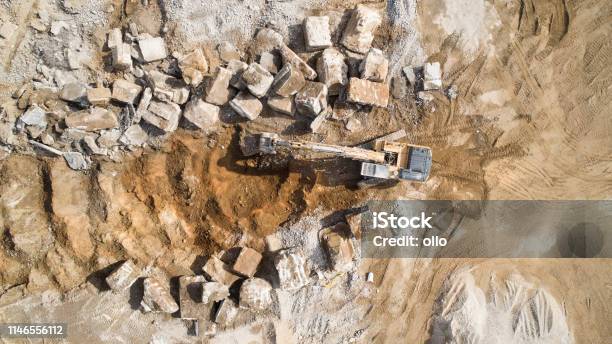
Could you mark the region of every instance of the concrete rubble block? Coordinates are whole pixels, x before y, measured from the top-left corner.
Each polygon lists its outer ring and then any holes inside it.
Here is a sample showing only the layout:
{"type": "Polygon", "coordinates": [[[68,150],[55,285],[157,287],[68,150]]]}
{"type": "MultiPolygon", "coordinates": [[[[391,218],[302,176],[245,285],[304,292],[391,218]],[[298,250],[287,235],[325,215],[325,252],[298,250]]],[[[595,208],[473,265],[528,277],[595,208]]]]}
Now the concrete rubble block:
{"type": "Polygon", "coordinates": [[[221,303],[214,316],[214,322],[221,325],[227,325],[231,323],[236,317],[239,311],[239,309],[236,305],[233,300],[225,298],[221,303]]]}
{"type": "Polygon", "coordinates": [[[272,303],[272,287],[270,283],[260,278],[253,277],[244,281],[240,289],[239,296],[240,294],[240,308],[246,308],[256,310],[266,310],[272,303]]]}
{"type": "Polygon", "coordinates": [[[89,163],[82,153],[78,152],[66,152],[62,154],[64,158],[69,167],[74,170],[85,170],[89,168],[89,163]]]}
{"type": "Polygon", "coordinates": [[[232,76],[230,82],[231,86],[240,90],[246,90],[246,85],[242,81],[242,73],[248,68],[248,64],[239,60],[230,60],[227,65],[226,68],[232,72],[232,76]]]}
{"type": "Polygon", "coordinates": [[[87,131],[95,131],[119,127],[119,123],[117,117],[113,112],[100,107],[95,107],[88,110],[81,111],[68,115],[65,119],[66,126],[69,128],[79,129],[87,131]]]}
{"type": "Polygon", "coordinates": [[[371,105],[381,107],[387,107],[389,95],[389,85],[382,83],[378,83],[356,78],[350,78],[346,101],[365,105],[371,105]]]}
{"type": "Polygon", "coordinates": [[[243,276],[247,277],[251,277],[255,274],[260,263],[262,259],[262,255],[258,252],[250,248],[246,247],[242,247],[239,254],[232,267],[234,271],[243,276]]]}
{"type": "Polygon", "coordinates": [[[99,136],[96,142],[100,147],[110,148],[118,145],[118,141],[120,138],[122,134],[121,130],[117,129],[103,130],[99,133],[99,136]]]}
{"type": "Polygon", "coordinates": [[[152,99],[153,95],[151,88],[147,87],[148,88],[145,88],[143,92],[140,100],[136,109],[136,113],[135,115],[134,122],[137,123],[139,122],[141,117],[146,111],[152,99]]]}
{"type": "Polygon", "coordinates": [[[113,68],[117,70],[124,70],[132,68],[132,63],[131,46],[126,43],[120,43],[112,49],[112,58],[113,68]]]}
{"type": "Polygon", "coordinates": [[[122,263],[109,275],[105,279],[106,283],[110,286],[112,290],[119,291],[125,290],[131,287],[136,281],[140,277],[141,271],[133,262],[132,260],[127,260],[122,263]]]}
{"type": "Polygon", "coordinates": [[[201,302],[207,304],[224,300],[230,295],[229,291],[229,287],[221,283],[217,282],[206,282],[202,285],[201,302]]]}
{"type": "Polygon", "coordinates": [[[133,124],[125,130],[125,131],[119,139],[121,143],[127,146],[131,146],[140,147],[144,145],[147,141],[149,137],[147,132],[138,124],[133,124]]]}
{"type": "Polygon", "coordinates": [[[78,82],[68,83],[68,84],[64,85],[59,95],[60,99],[70,102],[77,103],[83,103],[86,98],[87,91],[86,86],[78,82]]]}
{"type": "Polygon", "coordinates": [[[106,148],[102,148],[98,146],[94,137],[95,136],[87,136],[83,138],[81,143],[86,152],[91,155],[106,155],[108,154],[108,150],[106,148]]]}
{"type": "Polygon", "coordinates": [[[143,298],[141,302],[141,306],[145,312],[156,312],[173,313],[179,310],[179,307],[170,293],[159,281],[150,277],[145,279],[144,280],[144,291],[143,298]]]}
{"type": "Polygon", "coordinates": [[[153,95],[160,100],[179,104],[183,104],[187,102],[190,92],[187,84],[182,79],[176,78],[156,70],[152,70],[146,74],[147,81],[152,87],[153,95]]]}
{"type": "Polygon", "coordinates": [[[226,104],[229,100],[230,95],[229,84],[232,78],[233,74],[230,70],[222,67],[218,67],[216,73],[215,77],[212,81],[208,86],[206,90],[206,96],[205,101],[209,103],[221,106],[222,105],[226,104]]]}
{"type": "Polygon", "coordinates": [[[119,28],[113,28],[108,34],[107,43],[108,49],[112,49],[116,47],[120,44],[123,43],[123,39],[121,29],[119,28]]]}
{"type": "Polygon", "coordinates": [[[207,103],[200,99],[195,99],[189,102],[188,102],[183,113],[183,117],[190,123],[200,129],[210,129],[218,123],[219,119],[220,108],[215,105],[207,103]]]}
{"type": "Polygon", "coordinates": [[[382,22],[381,17],[377,11],[362,4],[356,6],[346,26],[341,42],[341,44],[350,50],[361,53],[367,53],[371,46],[374,36],[374,32],[382,22]]]}
{"type": "Polygon", "coordinates": [[[212,255],[202,269],[205,274],[213,281],[221,283],[229,287],[235,282],[240,279],[240,277],[231,272],[229,267],[218,258],[212,255]]]}
{"type": "Polygon", "coordinates": [[[293,249],[289,250],[284,250],[277,254],[275,258],[275,266],[279,276],[280,288],[284,290],[293,290],[298,289],[309,283],[306,260],[303,254],[299,250],[293,249]]]}
{"type": "Polygon", "coordinates": [[[142,119],[148,123],[166,132],[171,132],[177,130],[181,112],[181,108],[177,104],[164,102],[153,100],[150,104],[147,112],[143,114],[142,119]]]}
{"type": "Polygon", "coordinates": [[[311,117],[315,117],[325,109],[327,108],[327,87],[324,83],[308,81],[302,89],[295,95],[295,104],[297,111],[303,115],[311,117]]]}
{"type": "MultiPolygon", "coordinates": [[[[322,111],[312,122],[311,121],[310,128],[313,133],[320,133],[322,128],[323,123],[326,121],[328,114],[328,110],[324,110],[326,111],[322,111]]],[[[331,108],[330,107],[329,112],[331,112],[331,108]]]]}
{"type": "Polygon", "coordinates": [[[338,95],[341,89],[348,84],[348,67],[344,60],[346,59],[341,52],[334,48],[328,48],[323,51],[317,62],[317,72],[319,76],[319,81],[323,82],[328,87],[329,95],[338,95]]]}
{"type": "Polygon", "coordinates": [[[18,27],[18,26],[8,21],[5,21],[0,27],[0,37],[1,37],[7,40],[10,40],[17,31],[18,27]]]}
{"type": "Polygon", "coordinates": [[[411,66],[407,66],[402,69],[402,70],[406,77],[410,83],[410,84],[414,86],[416,82],[416,75],[414,69],[415,68],[411,66]]]}
{"type": "Polygon", "coordinates": [[[282,61],[278,55],[273,52],[263,52],[259,57],[259,64],[270,73],[274,75],[277,74],[280,68],[282,61]]]}
{"type": "Polygon", "coordinates": [[[292,97],[287,97],[273,96],[268,98],[267,103],[270,108],[275,111],[284,114],[292,116],[294,115],[295,111],[294,103],[292,97]]]}
{"type": "Polygon", "coordinates": [[[304,87],[306,82],[304,77],[297,67],[296,67],[291,64],[285,64],[281,70],[276,74],[273,84],[273,89],[276,94],[282,97],[288,97],[295,94],[304,87]]]}
{"type": "Polygon", "coordinates": [[[283,40],[283,36],[279,33],[271,29],[267,28],[263,28],[258,31],[253,42],[251,46],[253,51],[253,55],[261,55],[261,53],[266,52],[272,51],[280,48],[284,45],[283,40]]]}
{"type": "Polygon", "coordinates": [[[47,127],[48,122],[47,120],[46,111],[36,105],[33,105],[28,108],[28,110],[22,114],[19,118],[19,122],[23,123],[23,125],[32,126],[38,127],[43,129],[47,127]]]}
{"type": "Polygon", "coordinates": [[[209,68],[208,63],[201,49],[199,47],[190,53],[181,57],[178,62],[183,78],[187,84],[192,84],[190,85],[196,86],[202,82],[205,74],[208,73],[209,68]]]}
{"type": "Polygon", "coordinates": [[[202,307],[201,302],[202,289],[203,285],[206,281],[205,277],[200,275],[201,276],[183,276],[179,277],[179,293],[180,317],[184,319],[204,319],[208,317],[210,312],[208,307],[202,307]]]}
{"type": "Polygon", "coordinates": [[[241,54],[237,47],[232,44],[233,43],[225,42],[221,42],[217,47],[217,49],[219,56],[221,60],[227,63],[231,61],[232,60],[240,60],[241,58],[241,54]]]}
{"type": "Polygon", "coordinates": [[[274,78],[271,73],[267,71],[264,67],[257,63],[252,63],[242,74],[242,80],[247,87],[248,90],[255,96],[259,98],[265,96],[272,84],[274,80],[274,78]]]}
{"type": "Polygon", "coordinates": [[[442,81],[441,68],[439,62],[435,62],[431,63],[426,63],[423,70],[424,74],[423,81],[423,86],[424,90],[436,90],[442,88],[442,81]]]}
{"type": "Polygon", "coordinates": [[[124,103],[129,103],[133,104],[138,96],[142,90],[142,87],[138,85],[123,79],[115,80],[112,86],[112,92],[111,97],[115,100],[124,103]]]}
{"type": "Polygon", "coordinates": [[[306,50],[313,51],[324,49],[332,46],[331,34],[330,30],[329,17],[325,16],[309,16],[304,21],[304,33],[306,46],[306,50]]]}
{"type": "Polygon", "coordinates": [[[166,58],[168,54],[166,49],[165,42],[162,37],[152,37],[138,40],[138,44],[140,51],[142,57],[145,62],[151,62],[162,59],[166,58]]]}
{"type": "Polygon", "coordinates": [[[362,61],[360,68],[361,78],[364,79],[377,82],[384,82],[387,76],[389,64],[388,59],[384,55],[384,53],[380,50],[375,48],[371,48],[366,56],[362,61]]]}
{"type": "Polygon", "coordinates": [[[86,90],[87,101],[91,104],[97,106],[105,106],[109,103],[111,96],[111,91],[109,88],[101,87],[94,88],[90,88],[86,90]]]}
{"type": "Polygon", "coordinates": [[[293,64],[303,75],[306,79],[310,80],[314,80],[317,78],[317,74],[315,70],[308,65],[307,63],[288,47],[284,45],[280,48],[280,52],[283,60],[283,64],[293,64]]]}
{"type": "Polygon", "coordinates": [[[351,239],[346,236],[346,232],[350,233],[350,229],[347,224],[341,223],[348,228],[342,233],[336,229],[324,234],[323,239],[326,250],[330,260],[332,270],[337,271],[348,271],[352,265],[355,254],[355,250],[351,239]]]}
{"type": "Polygon", "coordinates": [[[247,92],[241,91],[230,103],[231,108],[235,110],[238,114],[250,120],[253,120],[257,118],[263,109],[263,105],[259,99],[247,92]]]}

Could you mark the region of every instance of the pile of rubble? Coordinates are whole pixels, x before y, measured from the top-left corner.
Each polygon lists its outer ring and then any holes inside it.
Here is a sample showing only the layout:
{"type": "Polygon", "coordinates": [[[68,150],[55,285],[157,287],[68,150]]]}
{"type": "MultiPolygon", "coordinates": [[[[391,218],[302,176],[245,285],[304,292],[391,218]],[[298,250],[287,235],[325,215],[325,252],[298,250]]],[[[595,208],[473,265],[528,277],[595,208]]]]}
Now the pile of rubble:
{"type": "MultiPolygon", "coordinates": [[[[203,328],[206,334],[214,334],[218,326],[225,328],[233,324],[242,316],[252,316],[259,313],[277,314],[278,302],[275,289],[291,292],[296,291],[312,283],[324,282],[321,278],[321,271],[315,271],[304,252],[297,248],[280,248],[281,244],[275,236],[267,237],[267,250],[263,255],[255,250],[247,247],[240,247],[237,254],[224,251],[210,257],[202,269],[202,275],[179,276],[178,281],[178,303],[165,282],[155,277],[146,277],[142,280],[143,288],[141,303],[141,310],[145,312],[175,313],[183,319],[195,321],[197,329],[203,328]]],[[[353,235],[349,226],[345,223],[340,223],[332,227],[324,230],[321,238],[329,260],[328,271],[333,277],[340,273],[344,273],[354,268],[356,256],[353,235]]],[[[130,288],[145,273],[135,265],[133,261],[129,260],[119,264],[105,279],[106,283],[112,291],[121,292],[130,288]]]]}

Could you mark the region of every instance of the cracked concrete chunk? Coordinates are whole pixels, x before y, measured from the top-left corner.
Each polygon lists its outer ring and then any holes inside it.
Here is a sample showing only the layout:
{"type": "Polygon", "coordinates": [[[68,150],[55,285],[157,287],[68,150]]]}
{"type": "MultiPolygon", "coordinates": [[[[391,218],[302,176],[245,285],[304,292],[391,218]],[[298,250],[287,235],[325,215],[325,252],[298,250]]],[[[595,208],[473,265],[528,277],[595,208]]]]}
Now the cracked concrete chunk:
{"type": "Polygon", "coordinates": [[[190,92],[187,84],[182,79],[176,78],[156,70],[152,70],[146,74],[147,80],[152,87],[153,95],[161,101],[183,104],[187,102],[190,92]]]}
{"type": "Polygon", "coordinates": [[[414,86],[416,81],[416,75],[412,66],[405,66],[402,70],[406,76],[411,85],[414,86]]]}
{"type": "Polygon", "coordinates": [[[216,73],[215,77],[212,81],[208,86],[206,90],[206,102],[220,106],[225,104],[229,101],[230,95],[229,85],[233,75],[231,71],[227,69],[222,67],[218,67],[216,73]]]}
{"type": "Polygon", "coordinates": [[[269,107],[273,110],[283,114],[287,114],[288,115],[293,116],[295,110],[293,101],[291,97],[286,97],[272,96],[274,97],[269,97],[267,103],[269,107]]]}
{"type": "Polygon", "coordinates": [[[112,50],[112,56],[113,68],[120,70],[124,70],[132,68],[132,56],[131,51],[132,49],[130,45],[126,43],[118,43],[112,50]]]}
{"type": "Polygon", "coordinates": [[[86,94],[87,90],[84,84],[76,82],[72,83],[69,83],[63,86],[59,96],[63,100],[75,103],[82,103],[86,98],[86,94]]]}
{"type": "Polygon", "coordinates": [[[260,55],[259,60],[259,64],[265,69],[269,72],[274,75],[278,73],[280,66],[282,62],[279,56],[273,52],[264,52],[260,55]]]}
{"type": "Polygon", "coordinates": [[[283,45],[283,37],[280,33],[268,28],[264,28],[259,30],[255,37],[255,38],[251,45],[253,50],[254,55],[261,55],[261,53],[278,49],[283,45]]]}
{"type": "Polygon", "coordinates": [[[324,110],[326,111],[322,111],[312,122],[311,121],[310,128],[313,133],[320,133],[321,129],[321,128],[323,124],[327,118],[328,112],[328,110],[324,110]]]}
{"type": "Polygon", "coordinates": [[[239,309],[231,299],[224,299],[221,303],[214,317],[214,322],[221,325],[227,325],[231,323],[235,318],[238,313],[239,309]]]}
{"type": "Polygon", "coordinates": [[[293,250],[282,250],[275,258],[275,266],[278,273],[281,289],[286,290],[293,290],[298,289],[309,283],[306,267],[306,259],[300,251],[295,249],[293,250]]]}
{"type": "Polygon", "coordinates": [[[209,66],[207,61],[201,49],[198,48],[186,55],[181,57],[178,62],[183,78],[187,84],[192,84],[190,85],[196,86],[202,82],[205,74],[208,73],[209,66]]]}
{"type": "Polygon", "coordinates": [[[143,87],[123,79],[119,79],[114,82],[112,88],[112,99],[124,103],[131,103],[133,104],[140,93],[143,87]]]}
{"type": "Polygon", "coordinates": [[[267,92],[271,86],[274,80],[274,78],[271,73],[267,71],[264,67],[257,63],[252,63],[242,74],[242,80],[247,87],[250,92],[255,96],[259,98],[265,96],[267,92]]]}
{"type": "Polygon", "coordinates": [[[187,104],[183,113],[183,116],[187,121],[200,129],[210,129],[218,123],[219,119],[220,108],[215,105],[207,103],[200,99],[196,99],[191,101],[187,104]]]}
{"type": "Polygon", "coordinates": [[[380,50],[375,48],[371,48],[366,56],[362,61],[360,66],[361,78],[364,79],[377,82],[384,82],[387,76],[389,64],[388,59],[384,55],[384,53],[380,50]]]}
{"type": "Polygon", "coordinates": [[[247,92],[242,91],[230,102],[230,106],[240,115],[250,120],[253,120],[257,118],[261,112],[263,108],[263,106],[259,99],[247,92]]]}
{"type": "Polygon", "coordinates": [[[218,258],[212,255],[202,269],[204,273],[208,275],[212,281],[215,281],[223,284],[229,287],[236,281],[241,278],[230,271],[229,267],[218,258]]]}
{"type": "Polygon", "coordinates": [[[373,82],[366,80],[354,78],[351,78],[349,82],[347,101],[350,102],[366,105],[371,105],[381,107],[385,107],[388,105],[389,91],[389,86],[386,84],[373,82]]]}
{"type": "Polygon", "coordinates": [[[144,295],[141,304],[145,312],[158,312],[173,313],[179,310],[179,307],[167,289],[157,280],[149,277],[144,280],[144,295]]]}
{"type": "Polygon", "coordinates": [[[250,248],[246,247],[242,247],[238,256],[233,266],[233,270],[239,274],[246,277],[252,277],[255,273],[262,259],[262,255],[258,252],[250,248]]]}
{"type": "Polygon", "coordinates": [[[111,91],[109,88],[101,87],[91,88],[87,89],[86,93],[88,102],[93,105],[98,106],[103,106],[108,105],[111,97],[111,91]]]}
{"type": "Polygon", "coordinates": [[[248,308],[256,310],[263,310],[268,308],[272,303],[272,299],[271,295],[272,287],[268,282],[260,278],[253,277],[244,281],[240,289],[240,308],[248,308]]]}
{"type": "Polygon", "coordinates": [[[323,51],[317,62],[317,71],[319,76],[319,80],[325,84],[328,88],[329,95],[339,95],[341,88],[348,84],[348,67],[344,61],[345,57],[341,52],[334,48],[328,48],[323,51]]]}
{"type": "Polygon", "coordinates": [[[225,299],[230,295],[229,291],[229,287],[221,283],[217,282],[205,282],[202,286],[201,302],[205,304],[210,304],[209,303],[221,301],[225,299]]]}
{"type": "Polygon", "coordinates": [[[324,49],[332,46],[331,35],[329,21],[329,17],[325,16],[309,16],[304,21],[304,31],[306,50],[313,51],[324,49]]]}
{"type": "Polygon", "coordinates": [[[341,42],[347,49],[361,53],[367,53],[371,46],[374,36],[375,31],[381,23],[381,17],[377,11],[364,5],[359,4],[354,10],[345,29],[341,42]]]}
{"type": "Polygon", "coordinates": [[[154,37],[150,38],[140,39],[138,42],[139,49],[142,57],[145,62],[150,62],[163,59],[167,57],[167,52],[164,39],[160,37],[154,37]]]}
{"type": "Polygon", "coordinates": [[[70,168],[74,170],[85,170],[89,168],[89,164],[85,157],[84,157],[82,153],[78,152],[64,152],[63,156],[67,163],[70,168]]]}
{"type": "Polygon", "coordinates": [[[127,128],[119,140],[123,144],[129,146],[141,147],[146,143],[149,137],[147,132],[138,124],[134,124],[127,128]]]}
{"type": "Polygon", "coordinates": [[[123,39],[121,29],[119,28],[113,28],[108,34],[107,42],[107,46],[110,50],[114,48],[120,44],[123,43],[123,39]]]}
{"type": "Polygon", "coordinates": [[[88,110],[80,111],[70,115],[65,118],[66,127],[90,131],[96,131],[104,129],[118,128],[119,124],[117,117],[113,112],[100,107],[95,107],[88,110]]]}
{"type": "Polygon", "coordinates": [[[241,54],[239,50],[232,43],[226,42],[222,42],[217,46],[217,50],[220,58],[223,61],[227,63],[231,61],[232,60],[240,60],[241,58],[241,54]]]}
{"type": "Polygon", "coordinates": [[[200,275],[198,276],[183,276],[179,277],[179,298],[181,318],[186,319],[203,319],[208,317],[210,313],[210,308],[200,305],[203,285],[206,281],[205,277],[200,275]]]}
{"type": "Polygon", "coordinates": [[[171,132],[177,130],[181,112],[181,108],[176,104],[152,100],[148,108],[147,112],[143,114],[142,119],[148,123],[166,132],[171,132]]]}
{"type": "Polygon", "coordinates": [[[19,121],[26,125],[31,126],[35,126],[43,129],[47,127],[47,121],[46,112],[41,108],[35,105],[29,107],[25,113],[19,117],[19,121]]]}
{"type": "Polygon", "coordinates": [[[112,290],[118,291],[125,290],[131,287],[140,276],[141,271],[133,262],[132,260],[127,260],[119,265],[111,274],[106,277],[105,282],[110,286],[112,290]]]}
{"type": "Polygon", "coordinates": [[[242,81],[242,73],[248,68],[248,64],[239,60],[230,60],[228,63],[226,68],[232,72],[232,76],[230,81],[230,85],[235,88],[242,90],[246,89],[246,85],[242,81]]]}
{"type": "Polygon", "coordinates": [[[317,74],[315,70],[308,65],[307,63],[288,47],[284,44],[280,49],[280,51],[284,64],[293,64],[303,75],[306,79],[310,80],[314,80],[317,78],[317,74]]]}
{"type": "Polygon", "coordinates": [[[296,109],[303,115],[315,118],[322,111],[327,108],[327,87],[325,84],[318,82],[312,82],[308,81],[304,87],[296,94],[295,101],[296,109]]]}
{"type": "Polygon", "coordinates": [[[277,74],[274,79],[273,86],[274,92],[278,95],[282,97],[288,97],[295,94],[304,87],[306,82],[304,77],[297,67],[296,67],[291,64],[285,64],[281,70],[277,74]]]}
{"type": "Polygon", "coordinates": [[[423,70],[424,74],[423,81],[423,86],[424,90],[436,90],[442,87],[441,73],[440,62],[434,62],[432,63],[426,63],[423,70]]]}

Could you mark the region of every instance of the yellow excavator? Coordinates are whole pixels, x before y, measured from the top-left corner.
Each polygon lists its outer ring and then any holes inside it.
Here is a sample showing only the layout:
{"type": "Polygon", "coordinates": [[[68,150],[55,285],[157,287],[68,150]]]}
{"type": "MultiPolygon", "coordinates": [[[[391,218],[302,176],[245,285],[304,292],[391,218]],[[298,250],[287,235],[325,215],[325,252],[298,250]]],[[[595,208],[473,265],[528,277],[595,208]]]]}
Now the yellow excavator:
{"type": "Polygon", "coordinates": [[[360,147],[352,147],[319,143],[284,139],[273,133],[260,133],[253,136],[249,141],[256,146],[249,155],[258,153],[263,154],[276,154],[278,149],[299,150],[305,150],[330,154],[354,160],[361,161],[361,176],[380,179],[403,180],[423,182],[429,178],[432,162],[432,148],[404,143],[388,141],[383,138],[374,141],[371,149],[360,147]]]}

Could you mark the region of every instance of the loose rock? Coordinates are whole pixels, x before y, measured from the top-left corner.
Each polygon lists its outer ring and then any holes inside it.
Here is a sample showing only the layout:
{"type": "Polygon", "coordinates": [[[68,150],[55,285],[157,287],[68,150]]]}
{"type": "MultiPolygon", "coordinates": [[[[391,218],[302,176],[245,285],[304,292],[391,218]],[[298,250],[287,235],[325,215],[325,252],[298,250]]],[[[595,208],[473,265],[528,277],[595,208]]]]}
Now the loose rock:
{"type": "Polygon", "coordinates": [[[192,84],[190,85],[196,86],[202,82],[205,74],[208,73],[209,66],[207,61],[201,49],[197,48],[192,52],[180,58],[178,62],[183,78],[187,84],[192,84]]]}
{"type": "Polygon", "coordinates": [[[82,153],[76,152],[64,152],[63,156],[67,163],[70,168],[74,170],[84,170],[89,168],[89,164],[85,158],[82,153]]]}
{"type": "Polygon", "coordinates": [[[258,252],[252,249],[247,247],[242,247],[240,252],[233,266],[233,270],[239,274],[246,277],[252,277],[255,273],[259,264],[262,259],[262,255],[258,252]]]}
{"type": "Polygon", "coordinates": [[[165,132],[171,132],[177,129],[181,113],[181,109],[177,104],[157,101],[153,100],[150,104],[147,112],[143,114],[142,119],[165,132]]]}
{"type": "Polygon", "coordinates": [[[306,79],[311,80],[315,80],[317,77],[317,72],[313,69],[303,60],[294,52],[288,47],[284,44],[280,49],[280,51],[284,64],[293,64],[303,75],[306,79]]]}
{"type": "Polygon", "coordinates": [[[426,63],[424,66],[424,71],[423,86],[424,90],[436,90],[441,88],[442,86],[441,74],[440,63],[438,62],[431,63],[426,63]]]}
{"type": "Polygon", "coordinates": [[[254,55],[260,55],[264,52],[268,52],[279,48],[284,45],[283,42],[283,36],[275,31],[267,28],[263,28],[258,31],[252,44],[253,51],[254,55]]]}
{"type": "Polygon", "coordinates": [[[242,73],[248,68],[248,64],[244,62],[237,60],[230,60],[228,63],[226,68],[232,72],[232,76],[230,82],[231,86],[240,90],[245,90],[246,86],[242,80],[242,73]]]}
{"type": "Polygon", "coordinates": [[[200,129],[209,129],[215,125],[219,120],[220,108],[215,105],[207,103],[200,99],[196,99],[187,103],[187,104],[183,113],[183,117],[190,123],[200,129]]]}
{"type": "Polygon", "coordinates": [[[120,28],[113,28],[108,34],[107,43],[108,49],[112,49],[116,47],[120,44],[123,43],[122,33],[120,28]]]}
{"type": "Polygon", "coordinates": [[[377,82],[384,82],[387,76],[389,63],[387,58],[386,58],[381,50],[375,48],[371,48],[365,58],[362,62],[360,66],[361,78],[364,79],[377,82]]]}
{"type": "Polygon", "coordinates": [[[119,139],[121,143],[127,146],[134,146],[139,147],[143,145],[148,139],[148,135],[146,131],[138,124],[134,124],[127,128],[123,134],[119,139]]]}
{"type": "Polygon", "coordinates": [[[344,55],[334,48],[329,48],[324,50],[317,62],[317,72],[319,76],[319,80],[325,84],[328,88],[329,95],[339,95],[341,88],[348,84],[348,67],[344,61],[344,55]]]}
{"type": "Polygon", "coordinates": [[[162,37],[156,37],[152,38],[139,39],[138,43],[139,48],[142,57],[145,62],[150,62],[163,59],[167,57],[167,53],[165,43],[162,37]]]}
{"type": "Polygon", "coordinates": [[[311,117],[316,117],[322,111],[327,108],[327,87],[325,84],[318,82],[309,82],[295,95],[295,101],[296,109],[303,115],[311,117]]]}
{"type": "Polygon", "coordinates": [[[98,107],[94,107],[88,111],[86,110],[77,112],[70,115],[65,118],[66,127],[90,131],[96,131],[104,129],[117,128],[119,125],[116,115],[111,111],[98,107]]]}
{"type": "Polygon", "coordinates": [[[256,310],[262,310],[266,309],[271,305],[272,301],[271,293],[272,287],[268,282],[260,278],[253,277],[245,280],[240,289],[240,308],[248,308],[256,310]]]}
{"type": "Polygon", "coordinates": [[[47,127],[47,121],[46,112],[41,108],[35,105],[29,107],[25,113],[19,117],[19,122],[23,123],[24,125],[33,126],[43,129],[47,127]]]}
{"type": "Polygon", "coordinates": [[[361,53],[367,53],[371,46],[374,36],[375,31],[381,23],[381,17],[376,11],[362,4],[356,6],[348,22],[341,42],[347,49],[361,53]]]}
{"type": "Polygon", "coordinates": [[[112,50],[112,55],[113,67],[117,70],[124,70],[132,68],[132,63],[131,46],[126,43],[118,43],[112,50]]]}
{"type": "Polygon", "coordinates": [[[280,58],[274,53],[272,52],[264,52],[260,55],[259,60],[259,64],[270,73],[274,75],[277,74],[280,68],[281,62],[280,58]]]}
{"type": "Polygon", "coordinates": [[[242,74],[242,80],[247,87],[250,92],[255,96],[259,98],[265,96],[267,92],[271,86],[274,80],[274,78],[271,73],[270,73],[258,63],[252,63],[242,74]]]}
{"type": "Polygon", "coordinates": [[[202,297],[201,299],[202,303],[207,304],[220,301],[228,297],[230,295],[228,286],[222,284],[218,282],[207,282],[202,285],[202,297]]]}
{"type": "Polygon", "coordinates": [[[229,267],[218,258],[214,256],[211,256],[206,263],[202,269],[205,274],[209,276],[212,281],[218,282],[223,284],[229,287],[236,281],[241,278],[230,271],[229,267]]]}
{"type": "Polygon", "coordinates": [[[367,105],[371,105],[381,107],[385,107],[388,105],[389,91],[388,85],[381,83],[377,83],[366,80],[354,78],[351,78],[349,82],[347,101],[367,105]]]}
{"type": "Polygon", "coordinates": [[[269,107],[273,110],[283,114],[287,114],[288,115],[293,116],[295,110],[293,101],[291,97],[286,97],[272,96],[274,97],[269,97],[267,103],[269,107]]]}
{"type": "Polygon", "coordinates": [[[231,299],[226,299],[221,302],[215,315],[214,320],[217,324],[224,325],[230,324],[235,318],[238,313],[239,309],[231,299]]]}
{"type": "Polygon", "coordinates": [[[111,97],[115,100],[124,103],[129,103],[133,104],[138,96],[142,90],[142,87],[138,85],[122,79],[117,79],[113,84],[112,89],[112,93],[111,97]]]}
{"type": "Polygon", "coordinates": [[[229,100],[230,95],[229,84],[231,80],[233,73],[229,70],[222,67],[218,67],[216,73],[214,80],[208,85],[206,92],[206,102],[217,105],[222,105],[226,104],[229,100]]]}
{"type": "Polygon", "coordinates": [[[158,312],[173,313],[179,310],[179,307],[174,300],[169,291],[160,284],[160,282],[152,278],[146,278],[144,281],[144,295],[141,304],[145,312],[158,312]]]}
{"type": "Polygon", "coordinates": [[[85,85],[76,82],[74,83],[69,83],[64,86],[61,91],[59,97],[64,100],[69,102],[78,103],[83,103],[86,98],[86,93],[87,91],[85,85]]]}
{"type": "Polygon", "coordinates": [[[240,60],[241,58],[241,54],[239,50],[232,44],[228,42],[223,42],[217,46],[217,50],[219,54],[220,59],[225,62],[227,63],[231,61],[232,60],[240,60]]]}
{"type": "Polygon", "coordinates": [[[259,99],[247,92],[242,91],[230,102],[230,106],[240,115],[250,120],[253,120],[257,118],[261,112],[263,108],[263,106],[259,99]]]}
{"type": "Polygon", "coordinates": [[[329,17],[325,16],[309,16],[304,21],[304,29],[306,48],[310,51],[314,51],[324,49],[332,46],[332,45],[329,21],[329,17]]]}
{"type": "Polygon", "coordinates": [[[304,87],[306,82],[304,77],[297,67],[296,67],[291,64],[285,64],[281,70],[277,74],[274,80],[273,85],[274,92],[278,95],[282,97],[288,97],[295,94],[304,87]]]}
{"type": "Polygon", "coordinates": [[[88,102],[93,105],[98,106],[106,106],[110,100],[111,96],[111,90],[108,88],[102,87],[93,88],[87,89],[86,94],[88,102]]]}
{"type": "Polygon", "coordinates": [[[306,261],[302,253],[297,250],[282,250],[275,258],[275,266],[278,273],[281,289],[286,290],[293,290],[301,288],[308,283],[308,275],[306,269],[306,261]]]}
{"type": "Polygon", "coordinates": [[[117,268],[105,279],[107,284],[111,287],[112,290],[119,291],[128,289],[139,277],[141,272],[139,268],[134,264],[132,260],[128,260],[124,262],[117,268]]]}

